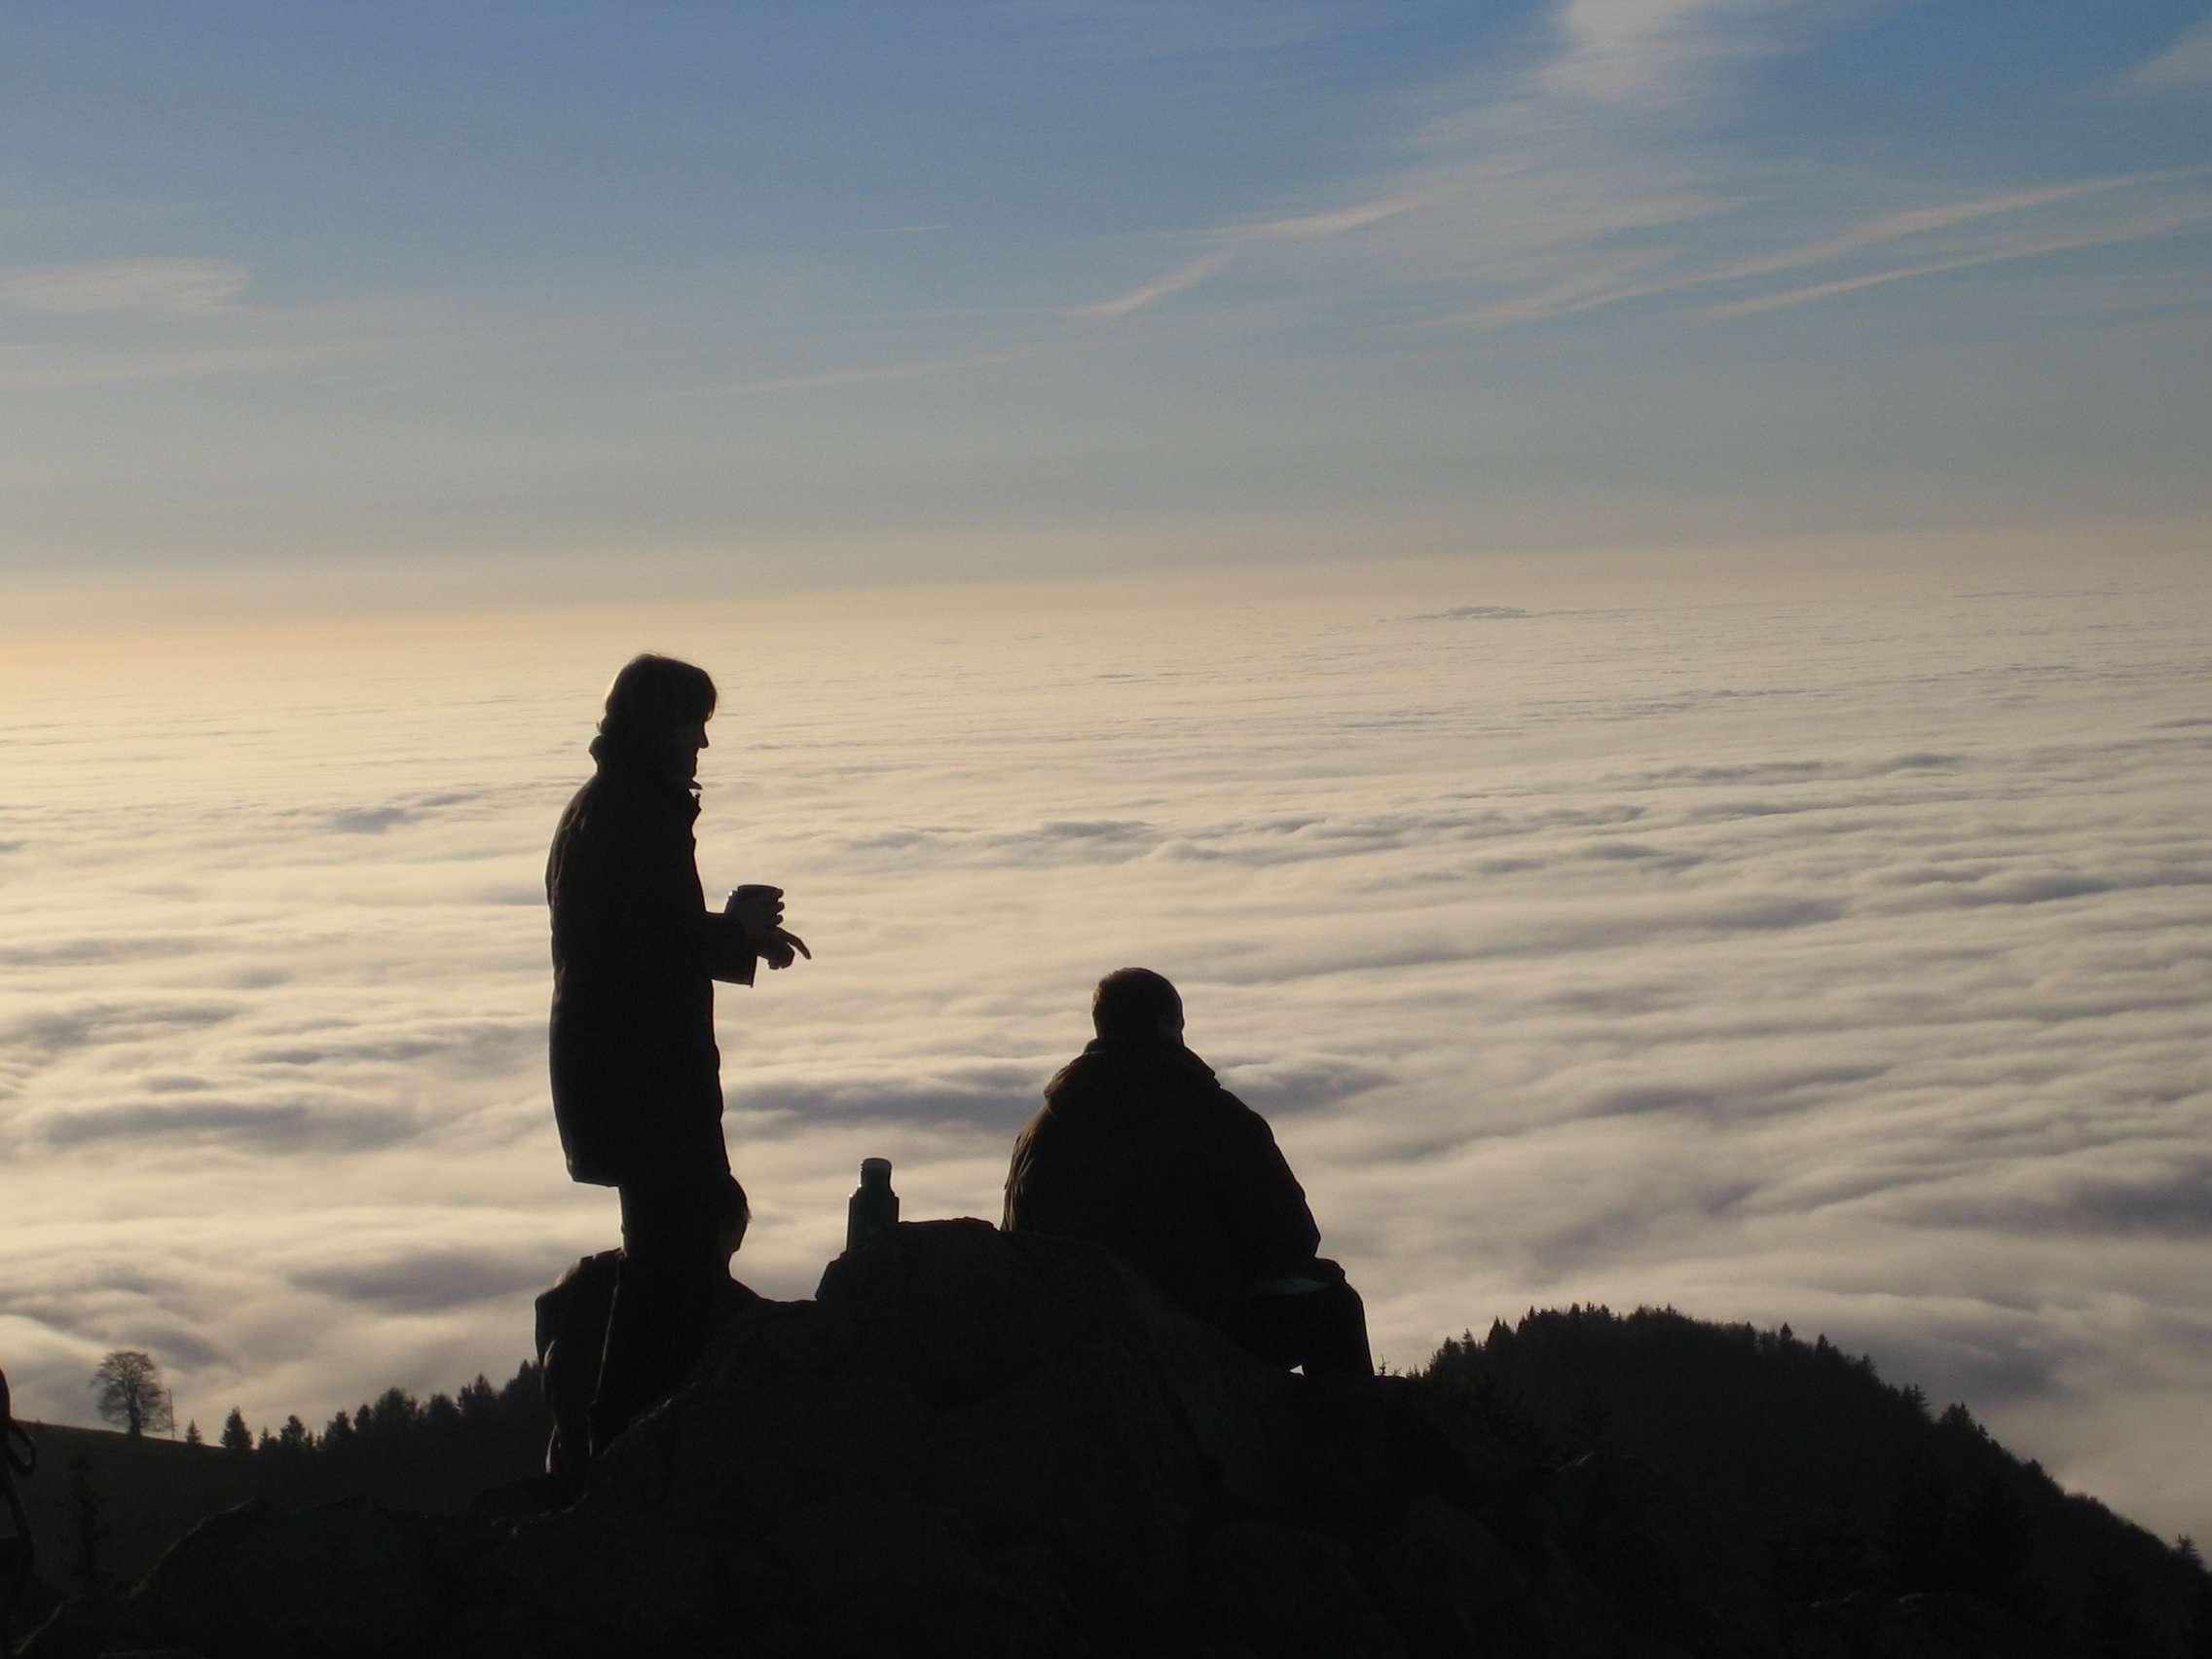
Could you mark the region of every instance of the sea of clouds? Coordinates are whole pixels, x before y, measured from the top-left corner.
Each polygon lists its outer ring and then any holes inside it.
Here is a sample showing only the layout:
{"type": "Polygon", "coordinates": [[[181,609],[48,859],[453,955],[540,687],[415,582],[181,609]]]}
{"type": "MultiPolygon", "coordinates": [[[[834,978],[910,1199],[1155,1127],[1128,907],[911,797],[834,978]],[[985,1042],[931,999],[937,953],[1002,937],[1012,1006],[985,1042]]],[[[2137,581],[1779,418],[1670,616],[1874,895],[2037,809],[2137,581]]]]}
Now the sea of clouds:
{"type": "Polygon", "coordinates": [[[425,1393],[524,1357],[534,1292],[615,1233],[612,1194],[566,1182],[545,1098],[543,854],[612,668],[645,646],[690,653],[722,681],[698,836],[706,885],[778,881],[818,960],[719,994],[729,1144],[757,1214],[736,1271],[768,1295],[805,1296],[836,1249],[859,1159],[890,1156],[907,1218],[997,1214],[1008,1148],[1047,1076],[1087,1039],[1087,989],[1105,968],[1147,963],[1184,986],[1193,1046],[1272,1122],[1393,1367],[1419,1364],[1444,1336],[1579,1299],[1817,1331],[1985,1419],[2012,1448],[2164,1533],[2211,1530],[2212,1450],[2198,1431],[2212,1360],[2212,592],[2185,564],[2137,571],[2083,556],[2072,570],[1811,569],[1771,562],[1444,567],[1327,586],[1268,577],[1018,594],[912,594],[589,616],[377,624],[15,651],[0,734],[0,1358],[27,1417],[87,1421],[90,1370],[110,1347],[145,1347],[167,1369],[180,1419],[322,1420],[395,1382],[425,1393]]]}

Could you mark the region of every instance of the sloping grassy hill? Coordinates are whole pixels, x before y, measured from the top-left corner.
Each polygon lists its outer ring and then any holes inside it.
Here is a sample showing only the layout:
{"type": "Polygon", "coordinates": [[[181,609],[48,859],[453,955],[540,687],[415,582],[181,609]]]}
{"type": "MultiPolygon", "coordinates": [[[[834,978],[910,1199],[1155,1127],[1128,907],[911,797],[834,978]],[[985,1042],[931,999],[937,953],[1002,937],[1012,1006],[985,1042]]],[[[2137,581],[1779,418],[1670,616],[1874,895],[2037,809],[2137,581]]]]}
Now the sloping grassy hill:
{"type": "Polygon", "coordinates": [[[142,1574],[180,1533],[205,1515],[240,1502],[260,1490],[251,1458],[228,1456],[213,1447],[196,1447],[166,1439],[132,1439],[119,1432],[72,1425],[24,1424],[40,1445],[38,1473],[19,1484],[39,1554],[40,1576],[50,1584],[75,1586],[87,1566],[113,1581],[128,1582],[142,1574]]]}

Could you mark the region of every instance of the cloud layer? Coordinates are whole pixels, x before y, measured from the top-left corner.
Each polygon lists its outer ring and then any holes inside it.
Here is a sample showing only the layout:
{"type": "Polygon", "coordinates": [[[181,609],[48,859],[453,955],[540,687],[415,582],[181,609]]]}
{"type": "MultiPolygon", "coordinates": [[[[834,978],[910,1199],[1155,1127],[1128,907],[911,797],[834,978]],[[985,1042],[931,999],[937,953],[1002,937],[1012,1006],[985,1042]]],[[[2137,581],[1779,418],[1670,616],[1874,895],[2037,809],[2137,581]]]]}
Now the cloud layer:
{"type": "Polygon", "coordinates": [[[1929,567],[1886,591],[1768,561],[1708,575],[1474,565],[1360,602],[1297,594],[919,601],[883,611],[761,608],[221,650],[176,645],[15,677],[6,730],[18,762],[1,811],[0,1351],[27,1413],[84,1419],[84,1379],[107,1347],[145,1346],[171,1370],[181,1416],[322,1417],[393,1381],[427,1389],[522,1356],[532,1291],[613,1233],[611,1195],[565,1182],[544,1098],[542,845],[576,781],[603,675],[646,644],[692,652],[725,679],[699,843],[708,887],[777,880],[820,960],[721,998],[730,1144],[758,1214],[739,1271],[771,1295],[805,1295],[836,1247],[857,1160],[892,1156],[907,1215],[996,1214],[1008,1145],[1046,1077],[1084,1041],[1087,987],[1107,967],[1148,962],[1184,985],[1194,1045],[1273,1121],[1393,1364],[1530,1305],[1599,1299],[1815,1329],[1983,1416],[2026,1454],[2163,1531],[2205,1527],[2206,1455],[2140,1431],[2212,1382],[2212,1310],[2202,1284],[2212,1156],[2212,724],[2205,595],[2166,571],[2104,584],[1929,567]]]}

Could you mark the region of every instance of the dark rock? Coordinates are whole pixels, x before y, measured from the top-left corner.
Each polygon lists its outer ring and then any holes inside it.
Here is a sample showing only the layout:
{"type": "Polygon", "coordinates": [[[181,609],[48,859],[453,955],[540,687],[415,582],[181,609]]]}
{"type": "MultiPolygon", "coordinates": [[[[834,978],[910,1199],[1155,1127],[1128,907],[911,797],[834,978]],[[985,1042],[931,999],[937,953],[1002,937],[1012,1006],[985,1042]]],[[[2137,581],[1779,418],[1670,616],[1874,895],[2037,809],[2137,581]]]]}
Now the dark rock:
{"type": "Polygon", "coordinates": [[[903,1497],[850,1496],[807,1507],[791,1517],[769,1539],[769,1548],[789,1572],[789,1596],[761,1637],[767,1650],[793,1654],[855,1653],[1022,1659],[1081,1651],[1072,1606],[1051,1579],[1024,1576],[1031,1564],[1016,1557],[993,1557],[956,1514],[903,1497]]]}
{"type": "Polygon", "coordinates": [[[1322,1533],[1268,1522],[1242,1520],[1215,1529],[1203,1541],[1194,1572],[1193,1602],[1202,1629],[1223,1639],[1248,1642],[1260,1652],[1289,1659],[1396,1659],[1406,1651],[1403,1641],[1365,1590],[1350,1547],[1322,1533]]]}
{"type": "Polygon", "coordinates": [[[1065,1250],[1031,1235],[1003,1235],[979,1220],[907,1224],[829,1265],[817,1291],[818,1307],[847,1318],[858,1342],[935,1408],[960,1407],[990,1395],[1079,1344],[1127,1322],[1117,1280],[1126,1270],[1076,1274],[1061,1272],[1065,1250]]]}
{"type": "Polygon", "coordinates": [[[129,1651],[145,1651],[162,1646],[162,1634],[134,1600],[113,1594],[82,1594],[65,1600],[18,1647],[19,1659],[100,1659],[104,1655],[129,1651]]]}
{"type": "Polygon", "coordinates": [[[1191,1538],[1209,1501],[1206,1474],[1194,1441],[1182,1431],[1156,1376],[1117,1346],[1103,1342],[1074,1349],[1052,1367],[1033,1372],[992,1398],[940,1419],[925,1454],[920,1490],[963,1513],[994,1538],[1035,1537],[1052,1549],[1064,1577],[1088,1601],[1140,1615],[1180,1598],[1191,1538]]]}
{"type": "Polygon", "coordinates": [[[723,1617],[732,1596],[736,1551],[708,1534],[656,1517],[633,1515],[612,1527],[570,1509],[527,1524],[472,1567],[461,1614],[443,1638],[445,1651],[485,1659],[575,1659],[625,1652],[682,1652],[686,1645],[726,1633],[723,1617]]]}
{"type": "Polygon", "coordinates": [[[1279,1414],[1286,1381],[1213,1329],[1189,1318],[1117,1257],[1095,1245],[1029,1234],[1004,1235],[985,1222],[967,1220],[908,1224],[830,1265],[818,1289],[818,1307],[850,1321],[840,1357],[850,1364],[858,1347],[938,1409],[955,1409],[1001,1395],[1032,1372],[1063,1366],[1072,1354],[1118,1347],[1146,1374],[1218,1487],[1234,1500],[1261,1506],[1273,1502],[1281,1453],[1279,1414]]]}
{"type": "Polygon", "coordinates": [[[260,1498],[210,1517],[192,1530],[159,1562],[132,1597],[150,1623],[178,1644],[202,1650],[212,1659],[288,1659],[295,1655],[364,1656],[422,1650],[436,1627],[443,1602],[430,1524],[422,1517],[391,1512],[370,1499],[357,1497],[294,1514],[280,1514],[260,1498]]]}
{"type": "Polygon", "coordinates": [[[1278,1502],[1308,1524],[1324,1530],[1361,1533],[1392,1528],[1416,1500],[1434,1497],[1472,1512],[1483,1507],[1504,1483],[1493,1457],[1473,1455],[1438,1425],[1424,1396],[1409,1379],[1397,1377],[1369,1379],[1285,1379],[1291,1432],[1278,1434],[1278,1502]]]}
{"type": "MultiPolygon", "coordinates": [[[[793,1365],[790,1351],[755,1342],[721,1353],[712,1380],[679,1393],[625,1433],[593,1469],[587,1501],[597,1513],[646,1511],[682,1514],[691,1525],[757,1531],[804,1501],[829,1495],[891,1493],[911,1485],[913,1458],[933,1415],[898,1378],[874,1369],[844,1369],[802,1347],[803,1361],[793,1365]]],[[[808,1307],[804,1326],[830,1325],[835,1317],[808,1307]]]]}
{"type": "Polygon", "coordinates": [[[1507,1611],[1528,1598],[1531,1584],[1525,1565],[1471,1514],[1437,1497],[1414,1500],[1389,1530],[1368,1539],[1362,1551],[1369,1571],[1411,1648],[1418,1653],[1459,1654],[1499,1650],[1499,1634],[1513,1623],[1507,1611]]]}

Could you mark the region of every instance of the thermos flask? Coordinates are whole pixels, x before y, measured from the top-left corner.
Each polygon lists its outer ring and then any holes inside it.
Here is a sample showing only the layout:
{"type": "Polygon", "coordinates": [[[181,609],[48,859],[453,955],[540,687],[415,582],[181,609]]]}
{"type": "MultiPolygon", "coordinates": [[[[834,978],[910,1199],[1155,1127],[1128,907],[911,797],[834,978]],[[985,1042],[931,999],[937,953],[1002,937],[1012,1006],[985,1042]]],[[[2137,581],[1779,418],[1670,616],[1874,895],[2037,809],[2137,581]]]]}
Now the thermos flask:
{"type": "Polygon", "coordinates": [[[892,1162],[887,1159],[873,1157],[863,1160],[860,1168],[860,1183],[849,1199],[846,1249],[850,1251],[890,1231],[899,1221],[900,1201],[891,1185],[892,1162]]]}

